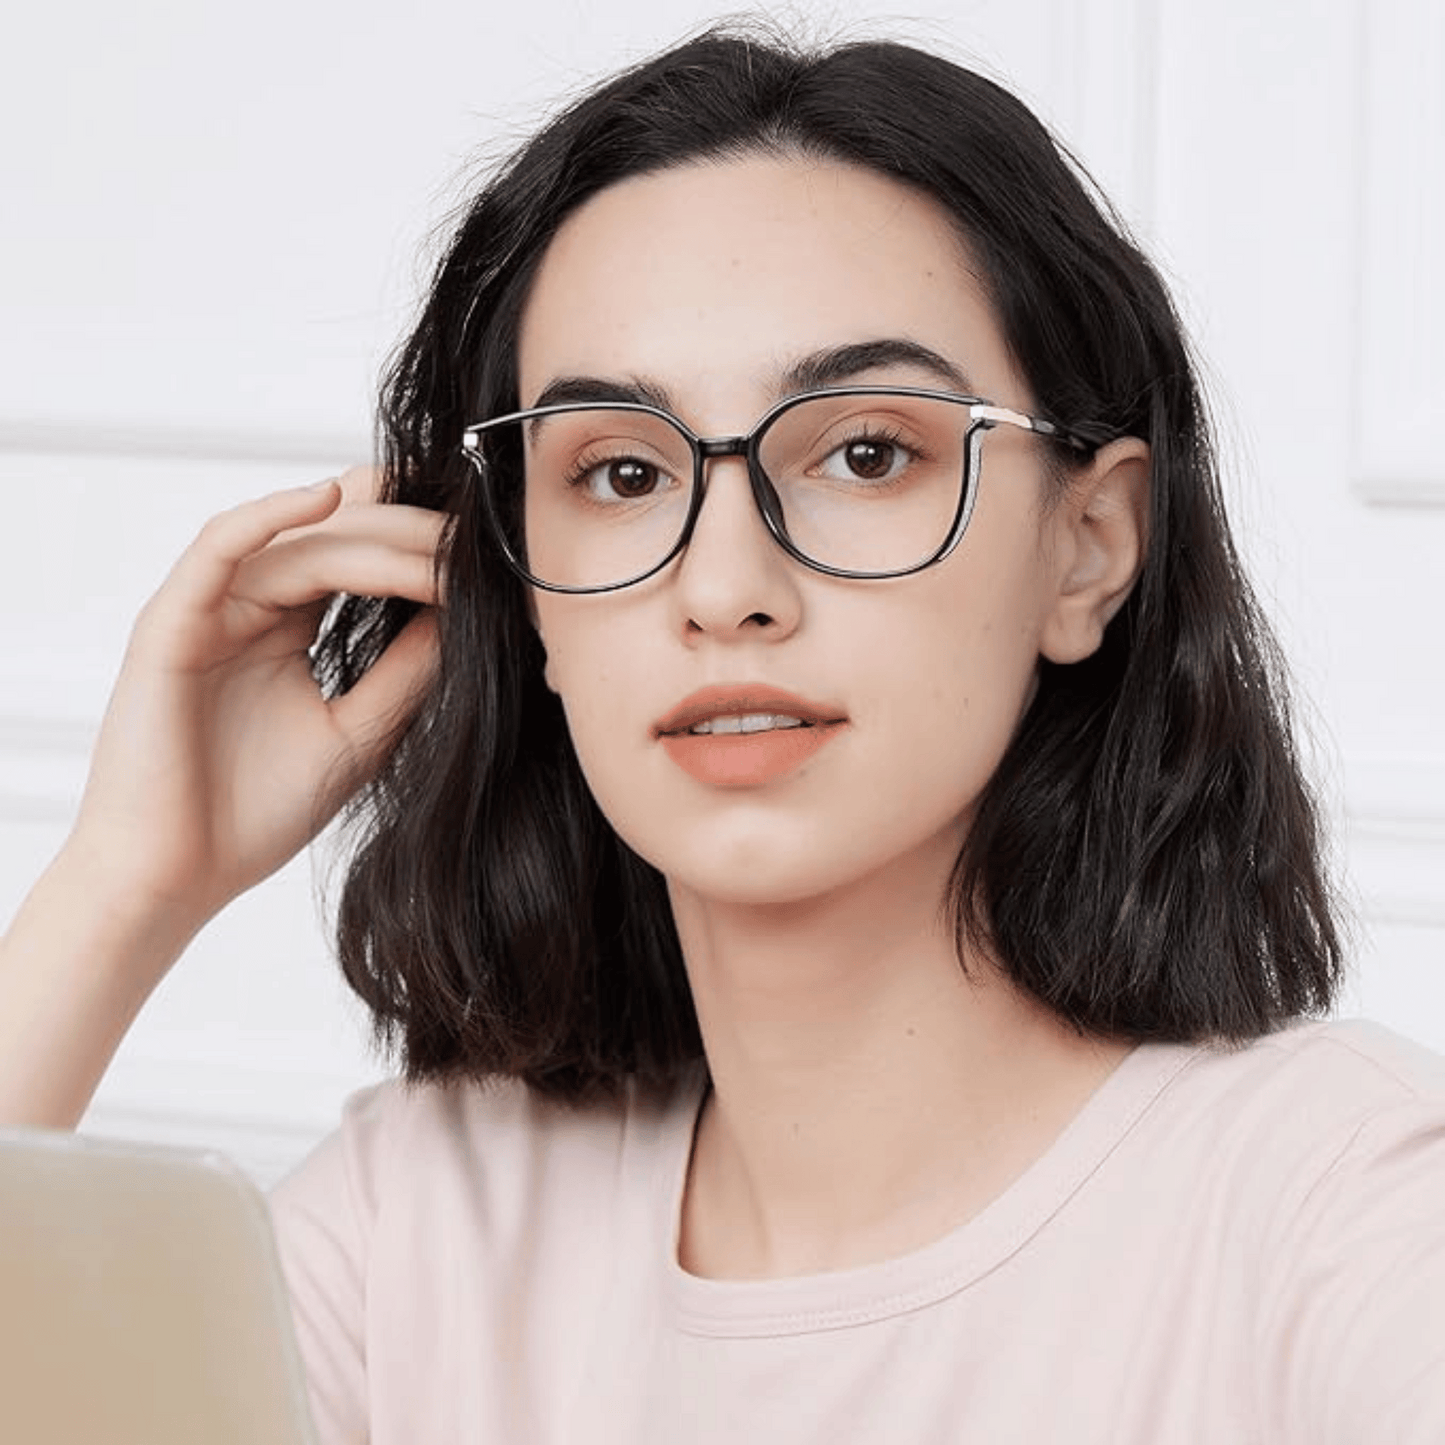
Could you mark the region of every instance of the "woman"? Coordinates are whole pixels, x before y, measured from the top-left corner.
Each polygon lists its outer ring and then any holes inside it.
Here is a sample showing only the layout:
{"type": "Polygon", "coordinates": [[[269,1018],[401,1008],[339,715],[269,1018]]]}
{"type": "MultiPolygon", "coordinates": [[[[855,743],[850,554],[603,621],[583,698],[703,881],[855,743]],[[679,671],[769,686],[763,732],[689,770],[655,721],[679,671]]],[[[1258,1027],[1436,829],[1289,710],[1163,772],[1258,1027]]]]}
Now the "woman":
{"type": "Polygon", "coordinates": [[[321,488],[261,499],[211,523],[138,623],[74,834],[6,939],[4,1105],[11,1117],[72,1124],[127,1023],[187,940],[222,903],[285,859],[365,782],[339,928],[342,964],[412,1081],[360,1095],[340,1131],[278,1193],[274,1206],[322,1433],[333,1440],[1423,1440],[1445,1425],[1445,1086],[1438,1061],[1377,1029],[1299,1023],[1330,1006],[1341,961],[1312,807],[1292,752],[1279,669],[1227,539],[1199,397],[1175,316],[1155,275],[1021,106],[987,81],[902,46],[867,44],[815,54],[717,33],[649,61],[578,102],[521,151],[466,216],[385,392],[384,505],[321,488]]]}

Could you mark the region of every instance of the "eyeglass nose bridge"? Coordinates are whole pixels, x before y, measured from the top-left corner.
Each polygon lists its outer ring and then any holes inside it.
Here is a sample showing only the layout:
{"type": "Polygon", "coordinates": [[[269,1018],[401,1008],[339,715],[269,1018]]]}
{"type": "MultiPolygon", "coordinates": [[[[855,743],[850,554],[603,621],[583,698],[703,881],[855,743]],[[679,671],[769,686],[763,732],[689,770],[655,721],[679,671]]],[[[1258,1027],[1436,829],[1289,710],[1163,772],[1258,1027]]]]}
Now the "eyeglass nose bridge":
{"type": "Polygon", "coordinates": [[[742,435],[726,437],[714,438],[697,438],[696,443],[697,454],[700,460],[732,456],[748,456],[750,437],[742,435]]]}
{"type": "Polygon", "coordinates": [[[801,554],[788,536],[783,514],[781,500],[771,482],[763,471],[756,452],[755,434],[692,439],[695,461],[694,496],[692,506],[673,556],[687,547],[696,528],[707,493],[706,461],[737,456],[746,460],[752,498],[771,538],[786,552],[811,566],[815,565],[801,554]]]}

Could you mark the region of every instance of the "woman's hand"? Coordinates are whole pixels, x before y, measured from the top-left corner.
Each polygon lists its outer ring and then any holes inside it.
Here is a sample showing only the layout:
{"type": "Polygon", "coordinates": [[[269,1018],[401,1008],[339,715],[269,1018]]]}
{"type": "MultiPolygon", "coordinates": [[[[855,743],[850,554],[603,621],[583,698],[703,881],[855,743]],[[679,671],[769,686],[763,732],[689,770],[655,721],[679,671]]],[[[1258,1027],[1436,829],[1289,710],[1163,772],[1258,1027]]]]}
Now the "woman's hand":
{"type": "Polygon", "coordinates": [[[191,937],[224,903],[271,872],[306,844],[377,766],[435,665],[436,556],[445,518],[425,510],[372,503],[369,470],[315,488],[281,493],[239,506],[207,523],[136,624],[102,728],[75,829],[0,939],[0,1124],[67,1128],[77,1123],[134,1017],[191,937]],[[411,599],[424,607],[351,693],[328,703],[313,680],[308,652],[330,599],[337,592],[411,599]]]}
{"type": "Polygon", "coordinates": [[[84,861],[84,871],[109,904],[137,918],[168,914],[175,926],[192,932],[231,898],[272,872],[306,844],[374,770],[433,667],[436,631],[430,610],[415,618],[350,693],[328,702],[313,679],[308,652],[330,599],[339,592],[410,599],[429,607],[436,602],[436,552],[445,518],[431,511],[371,502],[371,472],[361,468],[342,479],[245,503],[209,521],[138,618],[99,737],[85,794],[66,853],[84,861]]]}

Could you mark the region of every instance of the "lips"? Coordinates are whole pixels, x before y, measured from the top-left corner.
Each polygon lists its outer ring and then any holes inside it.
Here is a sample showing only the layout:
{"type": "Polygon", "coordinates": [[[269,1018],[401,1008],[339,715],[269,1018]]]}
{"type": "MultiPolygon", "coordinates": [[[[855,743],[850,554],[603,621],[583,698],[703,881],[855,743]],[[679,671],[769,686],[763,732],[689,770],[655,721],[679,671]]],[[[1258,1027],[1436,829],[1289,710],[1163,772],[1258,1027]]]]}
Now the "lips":
{"type": "Polygon", "coordinates": [[[694,729],[718,719],[744,719],[743,727],[730,727],[728,731],[759,731],[753,720],[772,717],[783,724],[793,720],[808,726],[840,723],[846,719],[842,709],[807,699],[773,687],[748,685],[707,687],[693,693],[652,726],[655,738],[692,733],[694,729]]]}
{"type": "Polygon", "coordinates": [[[696,780],[716,789],[758,788],[796,772],[841,731],[847,719],[841,709],[772,688],[751,686],[709,687],[691,695],[654,725],[654,735],[674,762],[696,780]]]}

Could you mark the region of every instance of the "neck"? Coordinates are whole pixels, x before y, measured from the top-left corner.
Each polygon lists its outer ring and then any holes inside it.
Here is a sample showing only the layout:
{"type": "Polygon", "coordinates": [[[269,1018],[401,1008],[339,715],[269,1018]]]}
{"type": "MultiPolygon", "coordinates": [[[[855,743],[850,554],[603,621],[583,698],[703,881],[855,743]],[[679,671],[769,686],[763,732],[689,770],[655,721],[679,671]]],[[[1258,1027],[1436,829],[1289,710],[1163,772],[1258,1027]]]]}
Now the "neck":
{"type": "Polygon", "coordinates": [[[839,895],[776,908],[721,904],[673,887],[673,901],[713,1083],[698,1129],[683,1210],[682,1263],[695,1273],[723,1277],[787,1275],[847,1267],[907,1253],[966,1221],[1006,1188],[1042,1153],[1127,1051],[1120,1045],[1086,1038],[1010,985],[987,957],[961,958],[938,905],[943,883],[903,889],[884,878],[839,895]]]}

